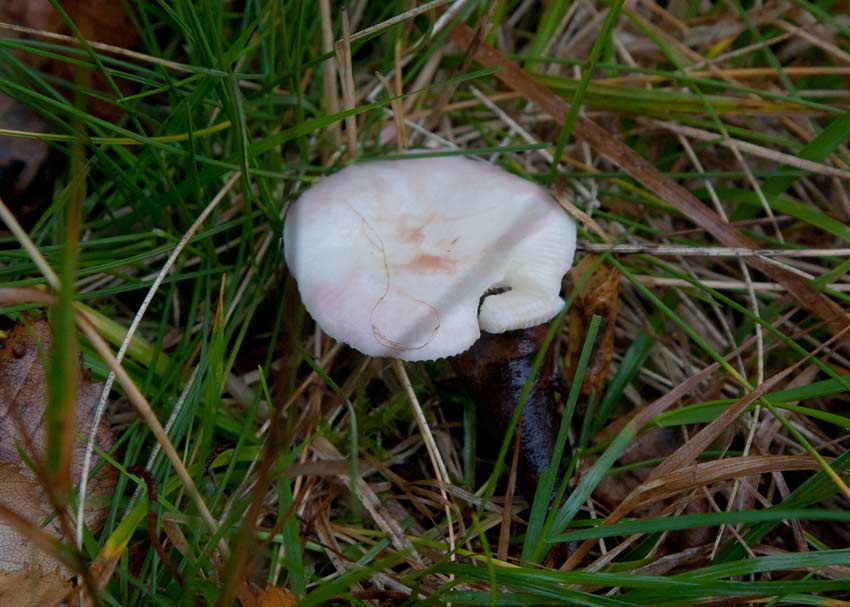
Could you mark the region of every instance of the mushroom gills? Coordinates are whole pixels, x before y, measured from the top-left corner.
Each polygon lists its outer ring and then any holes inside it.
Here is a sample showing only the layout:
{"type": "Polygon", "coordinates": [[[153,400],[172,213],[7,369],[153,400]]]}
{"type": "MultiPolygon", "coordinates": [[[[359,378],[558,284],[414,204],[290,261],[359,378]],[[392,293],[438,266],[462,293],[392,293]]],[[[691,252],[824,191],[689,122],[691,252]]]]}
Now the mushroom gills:
{"type": "Polygon", "coordinates": [[[524,329],[544,323],[559,313],[565,303],[557,296],[550,296],[541,289],[531,288],[511,288],[498,294],[492,295],[484,298],[480,306],[478,319],[481,330],[486,333],[501,333],[516,329],[524,329]]]}

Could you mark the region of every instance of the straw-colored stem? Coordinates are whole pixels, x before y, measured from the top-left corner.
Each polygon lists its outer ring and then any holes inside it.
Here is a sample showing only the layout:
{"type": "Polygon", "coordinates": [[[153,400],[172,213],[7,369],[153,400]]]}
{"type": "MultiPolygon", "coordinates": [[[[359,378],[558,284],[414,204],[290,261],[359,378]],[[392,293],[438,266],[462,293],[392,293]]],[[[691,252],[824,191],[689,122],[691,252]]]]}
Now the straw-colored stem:
{"type": "Polygon", "coordinates": [[[444,501],[449,537],[449,542],[451,554],[449,559],[454,560],[455,542],[449,497],[446,488],[448,481],[448,473],[422,409],[402,362],[393,358],[392,365],[410,401],[414,417],[421,433],[439,485],[441,496],[444,501]]]}

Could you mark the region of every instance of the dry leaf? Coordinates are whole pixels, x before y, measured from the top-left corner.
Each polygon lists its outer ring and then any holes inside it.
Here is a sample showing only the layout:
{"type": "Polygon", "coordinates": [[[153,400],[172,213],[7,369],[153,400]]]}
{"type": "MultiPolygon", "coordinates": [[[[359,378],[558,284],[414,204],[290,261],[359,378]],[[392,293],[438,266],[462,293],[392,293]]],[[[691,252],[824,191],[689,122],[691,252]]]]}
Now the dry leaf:
{"type": "MultiPolygon", "coordinates": [[[[34,464],[42,461],[46,429],[44,421],[47,393],[43,362],[50,350],[50,330],[46,319],[39,319],[30,325],[18,324],[0,348],[0,485],[5,489],[0,495],[0,504],[39,525],[51,515],[50,503],[42,485],[33,471],[21,458],[22,451],[34,464]]],[[[19,532],[10,520],[0,520],[0,607],[17,607],[28,604],[43,606],[54,605],[73,588],[70,582],[72,574],[50,555],[41,550],[19,532]],[[33,594],[28,590],[22,594],[22,585],[33,585],[33,594]]],[[[72,479],[77,482],[81,473],[85,446],[102,386],[82,379],[77,388],[76,411],[76,434],[71,467],[72,479]]],[[[106,513],[105,507],[116,486],[117,471],[105,465],[89,484],[86,524],[94,533],[98,530],[106,513]]],[[[106,420],[102,418],[95,441],[100,449],[109,450],[115,440],[106,420]]],[[[55,519],[43,529],[58,539],[65,539],[55,519]]],[[[80,377],[87,374],[81,369],[80,377]]],[[[95,456],[93,466],[99,461],[95,456]]]]}
{"type": "MultiPolygon", "coordinates": [[[[63,0],[62,7],[81,34],[86,40],[128,48],[134,45],[138,37],[130,19],[124,9],[123,3],[103,0],[63,0]]],[[[66,25],[58,12],[54,9],[49,0],[4,0],[0,5],[0,21],[47,32],[72,35],[71,29],[66,25]]],[[[16,56],[23,59],[30,65],[36,65],[43,60],[31,53],[16,51],[16,56]]],[[[6,31],[3,36],[26,37],[15,32],[6,31]]]]}
{"type": "Polygon", "coordinates": [[[297,602],[296,598],[291,591],[273,586],[269,585],[258,595],[257,607],[294,607],[297,602]]]}
{"type": "MultiPolygon", "coordinates": [[[[34,29],[49,31],[56,31],[60,22],[60,16],[51,6],[48,0],[5,0],[0,5],[0,21],[34,29]]],[[[18,36],[14,33],[4,32],[4,36],[18,36]]],[[[19,51],[14,51],[17,57],[25,56],[19,51]]]]}
{"type": "MultiPolygon", "coordinates": [[[[34,192],[48,180],[35,178],[45,170],[50,147],[45,143],[36,139],[12,137],[1,137],[0,142],[0,197],[14,207],[16,216],[26,218],[35,207],[39,208],[46,203],[45,192],[34,192]]],[[[0,22],[9,23],[41,30],[51,31],[58,27],[58,15],[46,0],[4,0],[0,5],[0,22]]],[[[45,132],[49,130],[44,120],[19,103],[4,95],[0,95],[0,128],[12,129],[33,132],[45,132]]],[[[31,53],[14,49],[10,52],[17,59],[33,68],[39,60],[31,53]]],[[[23,37],[15,32],[3,31],[3,37],[23,37]]]]}
{"type": "MultiPolygon", "coordinates": [[[[16,215],[24,224],[49,202],[52,189],[53,174],[58,170],[57,163],[50,155],[50,147],[40,140],[20,137],[0,137],[0,197],[10,204],[16,215]]],[[[69,0],[61,2],[63,7],[85,39],[125,47],[133,47],[138,37],[121,2],[85,0],[69,0]]],[[[71,31],[48,0],[3,0],[0,4],[0,21],[42,31],[70,35],[71,31]]],[[[4,128],[30,132],[47,132],[51,130],[48,123],[40,116],[8,97],[0,95],[0,128],[4,128]]],[[[76,66],[62,59],[49,59],[41,55],[23,50],[11,50],[14,57],[26,65],[68,82],[74,82],[76,66]]],[[[115,122],[119,121],[124,109],[93,97],[86,109],[96,116],[115,122]]],[[[91,75],[93,88],[107,95],[114,95],[114,91],[101,73],[95,70],[91,75]]],[[[114,81],[124,96],[130,91],[126,81],[119,78],[114,81]]],[[[35,37],[8,30],[2,32],[2,37],[31,38],[35,37]]],[[[71,95],[71,90],[64,90],[64,94],[71,95]]]]}
{"type": "Polygon", "coordinates": [[[568,338],[567,351],[564,363],[564,379],[569,382],[574,376],[589,324],[594,315],[600,315],[601,322],[592,354],[589,361],[581,388],[581,394],[587,397],[595,388],[597,395],[601,394],[613,355],[615,327],[617,315],[618,299],[619,272],[611,266],[603,263],[593,270],[593,266],[598,260],[598,256],[586,255],[571,271],[568,276],[569,283],[574,286],[586,280],[569,311],[568,338]],[[594,272],[588,278],[587,273],[594,272]]]}
{"type": "MultiPolygon", "coordinates": [[[[43,606],[55,605],[63,600],[71,589],[69,582],[70,574],[51,556],[32,544],[15,530],[12,526],[0,521],[0,607],[43,606]]],[[[24,477],[14,466],[0,465],[0,486],[4,487],[0,495],[0,503],[35,520],[44,520],[50,513],[38,482],[24,477]]]]}

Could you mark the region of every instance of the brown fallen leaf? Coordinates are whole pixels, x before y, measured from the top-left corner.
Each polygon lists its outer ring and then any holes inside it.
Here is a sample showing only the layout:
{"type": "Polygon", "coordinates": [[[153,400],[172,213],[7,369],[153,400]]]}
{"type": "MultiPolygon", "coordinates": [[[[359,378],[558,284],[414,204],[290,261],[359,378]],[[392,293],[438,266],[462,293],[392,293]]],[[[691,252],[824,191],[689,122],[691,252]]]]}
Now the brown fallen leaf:
{"type": "MultiPolygon", "coordinates": [[[[83,38],[89,41],[127,48],[131,47],[136,43],[138,36],[124,7],[124,3],[105,0],[63,0],[61,6],[83,38]]],[[[0,5],[0,21],[35,30],[72,36],[72,30],[63,20],[62,16],[52,6],[50,0],[4,0],[0,5]]],[[[39,55],[16,49],[15,56],[34,68],[45,63],[69,65],[68,63],[57,59],[45,59],[43,55],[39,55]]],[[[29,34],[6,30],[3,37],[31,38],[29,34]]]]}
{"type": "Polygon", "coordinates": [[[569,382],[574,376],[589,324],[594,315],[600,316],[601,322],[592,354],[587,367],[581,387],[581,395],[588,396],[593,390],[600,394],[606,380],[614,349],[614,334],[617,315],[620,273],[610,265],[602,263],[594,271],[592,266],[598,262],[598,256],[586,255],[570,272],[567,279],[571,286],[583,285],[569,311],[567,352],[565,356],[563,377],[569,382]]]}
{"type": "MultiPolygon", "coordinates": [[[[0,137],[0,198],[11,205],[16,214],[25,224],[34,209],[43,207],[47,202],[46,195],[50,188],[40,187],[50,180],[41,178],[40,174],[46,171],[50,147],[41,140],[16,137],[0,137]]],[[[59,16],[46,0],[6,0],[0,4],[0,22],[53,32],[58,26],[59,16]]],[[[49,130],[47,124],[42,118],[9,97],[0,94],[0,128],[34,132],[45,132],[49,130]]],[[[13,48],[12,55],[30,67],[36,67],[39,61],[37,55],[13,48]]],[[[23,36],[16,32],[4,31],[3,37],[19,38],[23,36]]]]}
{"type": "MultiPolygon", "coordinates": [[[[0,523],[0,606],[5,607],[36,605],[55,605],[65,599],[72,588],[69,579],[71,574],[50,555],[35,546],[12,526],[4,521],[0,523]]],[[[42,499],[42,489],[38,482],[27,478],[12,466],[0,464],[0,486],[4,487],[0,495],[0,504],[39,521],[46,519],[50,512],[46,500],[42,499]]]]}
{"type": "Polygon", "coordinates": [[[291,591],[273,586],[269,585],[258,595],[257,607],[294,607],[297,603],[296,598],[291,591]]]}
{"type": "MultiPolygon", "coordinates": [[[[59,540],[67,540],[52,509],[48,495],[38,477],[22,455],[37,467],[42,460],[46,429],[44,421],[47,393],[43,361],[50,351],[50,327],[44,318],[29,324],[18,324],[0,348],[0,487],[0,505],[37,525],[50,521],[43,530],[59,540]]],[[[38,548],[21,529],[17,521],[2,516],[0,520],[0,607],[18,607],[31,604],[48,607],[57,604],[73,590],[71,571],[51,555],[38,548]]],[[[71,466],[72,479],[77,482],[81,474],[85,447],[102,386],[85,380],[86,372],[81,369],[76,401],[76,431],[71,466]]],[[[117,481],[117,470],[104,465],[89,483],[86,523],[93,533],[99,530],[117,481]]],[[[96,438],[97,446],[108,451],[115,441],[107,420],[101,419],[96,438]]],[[[92,466],[97,466],[99,460],[95,456],[92,466]]]]}
{"type": "MultiPolygon", "coordinates": [[[[0,21],[20,26],[47,31],[55,31],[58,27],[61,19],[59,15],[51,6],[48,0],[5,0],[0,6],[0,21]]],[[[11,36],[20,37],[17,33],[4,32],[4,36],[11,36]]],[[[18,58],[26,55],[20,51],[13,51],[18,58]]]]}
{"type": "MultiPolygon", "coordinates": [[[[53,174],[58,170],[58,160],[50,155],[50,147],[41,140],[19,137],[0,137],[0,195],[12,208],[24,224],[48,203],[51,195],[53,174]]],[[[64,0],[62,6],[85,40],[131,48],[138,38],[122,2],[110,2],[103,0],[64,0]]],[[[0,22],[46,32],[70,35],[71,31],[48,0],[3,0],[0,4],[0,22]]],[[[37,133],[51,131],[49,122],[23,105],[4,95],[0,95],[0,128],[37,133]]],[[[58,81],[74,82],[78,68],[75,63],[20,49],[11,50],[14,57],[29,67],[50,75],[58,81]]],[[[108,96],[115,96],[115,84],[123,97],[131,90],[126,81],[119,79],[108,82],[100,71],[93,71],[83,79],[90,77],[92,88],[108,96]]],[[[97,117],[116,122],[120,120],[124,109],[94,96],[85,109],[97,117]]],[[[31,39],[36,37],[16,31],[2,30],[2,37],[31,39]]],[[[73,92],[67,88],[59,90],[70,98],[73,92]]],[[[72,42],[66,42],[69,47],[80,46],[72,42]]]]}

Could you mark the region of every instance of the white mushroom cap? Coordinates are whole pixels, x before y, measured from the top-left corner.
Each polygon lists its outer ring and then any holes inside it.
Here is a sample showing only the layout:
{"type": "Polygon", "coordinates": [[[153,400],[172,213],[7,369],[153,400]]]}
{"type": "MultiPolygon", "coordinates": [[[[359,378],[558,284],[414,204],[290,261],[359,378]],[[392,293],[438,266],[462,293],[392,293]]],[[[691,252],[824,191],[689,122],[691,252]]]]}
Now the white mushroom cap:
{"type": "Polygon", "coordinates": [[[289,209],[284,228],[285,260],[297,283],[305,307],[326,333],[368,355],[394,357],[410,361],[438,359],[464,352],[480,337],[480,330],[495,333],[531,327],[552,319],[565,304],[559,296],[561,279],[572,264],[576,243],[576,224],[543,188],[491,165],[463,157],[433,157],[355,164],[314,185],[289,209]],[[495,288],[504,292],[481,297],[495,288]]]}

